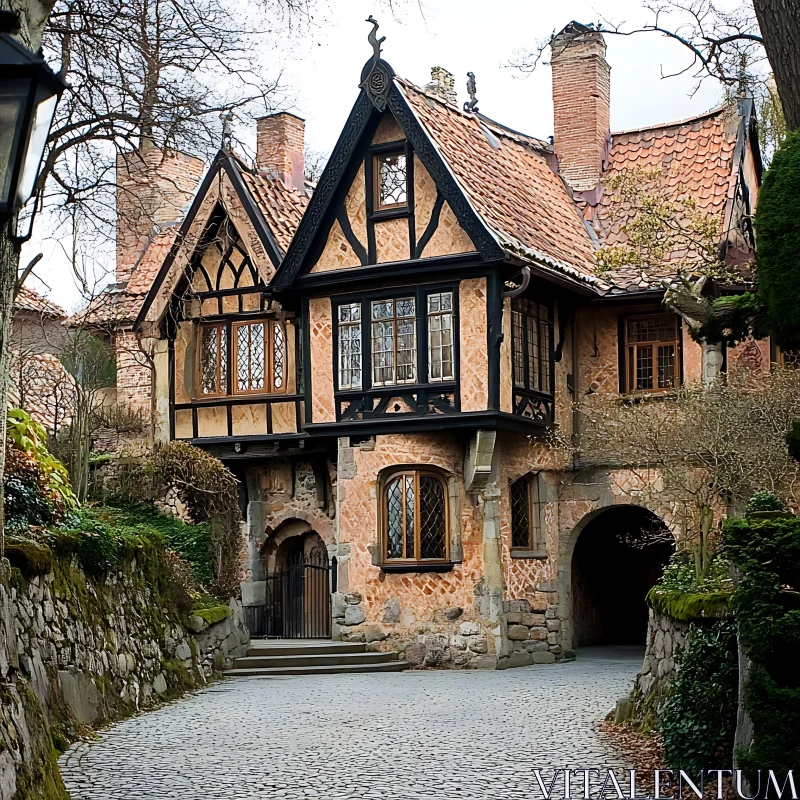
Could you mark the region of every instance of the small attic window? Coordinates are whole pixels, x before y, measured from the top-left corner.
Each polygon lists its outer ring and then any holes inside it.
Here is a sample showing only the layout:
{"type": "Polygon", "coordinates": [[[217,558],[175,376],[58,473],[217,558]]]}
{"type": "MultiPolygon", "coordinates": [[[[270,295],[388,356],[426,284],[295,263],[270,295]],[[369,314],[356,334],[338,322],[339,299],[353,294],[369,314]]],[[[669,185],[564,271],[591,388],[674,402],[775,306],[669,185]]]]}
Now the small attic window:
{"type": "Polygon", "coordinates": [[[376,155],[374,168],[375,180],[375,211],[396,210],[407,206],[407,168],[406,155],[403,151],[376,155]]]}

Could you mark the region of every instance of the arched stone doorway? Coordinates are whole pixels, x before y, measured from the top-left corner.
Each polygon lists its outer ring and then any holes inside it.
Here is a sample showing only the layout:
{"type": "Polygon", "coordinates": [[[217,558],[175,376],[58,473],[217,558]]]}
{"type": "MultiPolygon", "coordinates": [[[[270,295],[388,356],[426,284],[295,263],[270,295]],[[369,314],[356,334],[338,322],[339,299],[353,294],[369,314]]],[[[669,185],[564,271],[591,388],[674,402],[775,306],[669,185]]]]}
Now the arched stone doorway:
{"type": "Polygon", "coordinates": [[[288,520],[268,538],[262,550],[266,574],[265,636],[279,638],[331,638],[331,570],[326,546],[321,537],[304,520],[288,520]]]}
{"type": "Polygon", "coordinates": [[[674,549],[674,541],[666,525],[657,515],[640,506],[622,505],[604,509],[594,515],[583,525],[577,537],[571,557],[571,571],[570,613],[573,647],[597,645],[645,645],[648,613],[646,602],[646,594],[658,581],[674,549]]]}

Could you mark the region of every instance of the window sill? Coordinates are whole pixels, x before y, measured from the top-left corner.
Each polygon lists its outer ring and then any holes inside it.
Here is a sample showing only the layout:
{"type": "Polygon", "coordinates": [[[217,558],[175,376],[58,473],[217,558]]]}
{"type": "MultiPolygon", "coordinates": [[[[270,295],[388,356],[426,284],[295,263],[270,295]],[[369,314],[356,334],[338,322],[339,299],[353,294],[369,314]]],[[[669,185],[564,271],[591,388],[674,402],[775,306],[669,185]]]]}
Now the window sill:
{"type": "Polygon", "coordinates": [[[547,552],[543,550],[511,549],[510,554],[512,559],[547,559],[547,552]]]}
{"type": "Polygon", "coordinates": [[[379,565],[381,570],[386,573],[414,573],[435,572],[442,573],[452,571],[454,564],[453,562],[437,562],[433,563],[419,562],[405,562],[401,563],[386,563],[379,565]]]}

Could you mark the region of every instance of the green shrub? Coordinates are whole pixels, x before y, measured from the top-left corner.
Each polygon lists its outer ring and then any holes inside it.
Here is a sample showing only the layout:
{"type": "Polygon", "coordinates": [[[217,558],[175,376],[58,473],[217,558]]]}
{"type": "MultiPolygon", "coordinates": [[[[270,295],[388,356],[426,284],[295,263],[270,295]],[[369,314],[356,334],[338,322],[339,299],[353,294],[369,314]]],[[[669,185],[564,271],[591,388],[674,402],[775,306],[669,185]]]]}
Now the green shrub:
{"type": "Polygon", "coordinates": [[[670,683],[667,697],[660,711],[658,723],[667,762],[672,769],[684,769],[690,775],[696,775],[701,769],[730,768],[736,724],[738,680],[738,666],[735,622],[721,620],[713,624],[701,626],[694,624],[690,627],[686,647],[676,658],[677,671],[670,683]]]}
{"type": "Polygon", "coordinates": [[[138,503],[125,507],[106,506],[91,510],[92,519],[100,519],[113,528],[121,537],[133,540],[143,537],[150,539],[154,536],[160,536],[166,547],[172,550],[190,564],[195,581],[202,586],[210,586],[213,582],[213,567],[210,546],[210,527],[209,523],[187,524],[177,519],[160,514],[153,506],[145,503],[138,503]]]}
{"type": "Polygon", "coordinates": [[[774,511],[786,511],[786,504],[772,491],[759,491],[752,495],[747,504],[745,513],[750,514],[755,512],[774,511]]]}
{"type": "MultiPolygon", "coordinates": [[[[7,439],[11,448],[26,454],[34,461],[42,477],[42,486],[49,493],[58,517],[77,506],[77,501],[70,484],[66,467],[47,450],[47,434],[43,426],[34,420],[28,413],[21,409],[10,409],[7,416],[7,439]]],[[[10,470],[6,469],[6,475],[10,470]]]]}
{"type": "Polygon", "coordinates": [[[741,766],[746,770],[767,769],[784,772],[800,765],[800,648],[800,518],[764,519],[733,518],[726,521],[724,528],[727,552],[742,576],[731,602],[739,627],[740,642],[753,665],[744,688],[745,706],[753,722],[753,742],[749,751],[740,755],[741,766]]]}
{"type": "MultiPolygon", "coordinates": [[[[208,584],[218,596],[229,596],[239,585],[239,557],[241,541],[239,525],[241,518],[238,495],[238,480],[224,464],[203,450],[183,442],[173,441],[156,449],[151,457],[143,462],[139,470],[119,483],[119,493],[126,502],[144,501],[150,504],[167,496],[169,491],[177,491],[186,503],[191,517],[197,523],[209,523],[208,538],[206,543],[211,574],[208,584]]],[[[198,552],[191,563],[201,563],[198,552]]],[[[193,543],[185,542],[183,548],[193,547],[193,543]]]]}
{"type": "Polygon", "coordinates": [[[786,349],[800,347],[800,246],[800,131],[791,131],[775,154],[769,169],[765,174],[759,194],[755,224],[757,236],[757,272],[759,301],[765,304],[769,327],[778,345],[786,349]]]}
{"type": "Polygon", "coordinates": [[[671,592],[692,594],[721,592],[730,591],[732,584],[729,573],[729,564],[720,552],[713,554],[706,574],[699,581],[693,555],[689,550],[683,550],[675,551],[665,569],[661,579],[654,589],[660,592],[671,592]]]}

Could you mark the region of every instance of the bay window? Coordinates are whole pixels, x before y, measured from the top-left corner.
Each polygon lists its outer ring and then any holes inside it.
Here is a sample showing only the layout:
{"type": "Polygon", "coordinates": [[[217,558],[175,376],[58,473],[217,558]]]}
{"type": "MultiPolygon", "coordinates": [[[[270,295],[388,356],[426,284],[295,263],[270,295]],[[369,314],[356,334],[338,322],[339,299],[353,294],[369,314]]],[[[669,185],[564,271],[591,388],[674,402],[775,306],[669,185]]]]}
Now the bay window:
{"type": "Polygon", "coordinates": [[[338,391],[346,391],[426,383],[439,383],[456,381],[456,300],[454,290],[432,291],[419,289],[412,294],[400,297],[346,301],[334,306],[337,384],[338,391]]]}
{"type": "Polygon", "coordinates": [[[287,375],[286,332],[282,321],[263,320],[204,324],[200,326],[199,381],[199,394],[209,396],[235,394],[279,393],[286,391],[287,375]],[[230,388],[228,378],[229,357],[231,361],[230,388]]]}
{"type": "Polygon", "coordinates": [[[415,298],[410,297],[401,299],[375,301],[371,303],[372,371],[372,385],[377,386],[416,383],[417,379],[416,308],[415,298]]]}
{"type": "Polygon", "coordinates": [[[512,307],[512,337],[513,383],[516,388],[552,395],[553,354],[552,349],[552,323],[548,306],[526,299],[515,298],[512,307]]]}

